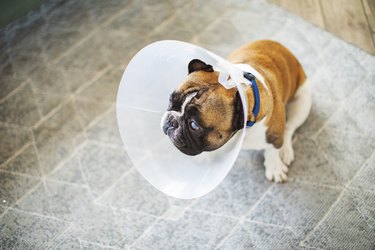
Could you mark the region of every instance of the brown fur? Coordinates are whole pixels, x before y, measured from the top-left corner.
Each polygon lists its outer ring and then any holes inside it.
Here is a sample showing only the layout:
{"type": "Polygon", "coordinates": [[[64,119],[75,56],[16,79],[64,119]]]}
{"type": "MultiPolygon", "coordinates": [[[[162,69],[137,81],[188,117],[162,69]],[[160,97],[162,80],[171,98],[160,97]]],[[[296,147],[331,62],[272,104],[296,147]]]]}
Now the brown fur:
{"type": "MultiPolygon", "coordinates": [[[[280,44],[276,42],[267,40],[263,40],[247,44],[234,51],[228,58],[232,63],[241,64],[249,64],[259,72],[264,78],[270,92],[268,93],[262,84],[258,81],[261,101],[260,112],[256,119],[257,122],[266,116],[266,125],[268,128],[266,132],[266,138],[268,143],[273,144],[276,148],[280,148],[283,143],[283,137],[286,119],[285,108],[286,104],[292,99],[298,88],[302,85],[306,78],[305,74],[300,64],[290,51],[280,44]]],[[[210,150],[216,149],[224,144],[233,134],[232,123],[233,115],[233,105],[237,90],[234,88],[228,90],[218,83],[218,72],[197,71],[190,74],[185,82],[178,87],[177,91],[181,93],[187,93],[196,90],[205,90],[198,100],[194,100],[196,105],[200,105],[200,117],[205,127],[214,129],[208,134],[206,139],[211,146],[210,150]]],[[[251,112],[254,104],[252,89],[249,87],[246,91],[248,99],[249,120],[255,120],[251,112]]]]}
{"type": "MultiPolygon", "coordinates": [[[[232,53],[228,58],[232,63],[242,63],[251,65],[254,68],[263,76],[270,93],[268,94],[262,84],[258,84],[260,92],[261,104],[260,112],[256,120],[260,120],[267,115],[266,125],[268,129],[266,133],[267,142],[273,144],[276,148],[280,148],[283,143],[283,136],[286,118],[285,109],[286,104],[293,98],[299,86],[303,84],[306,78],[304,71],[300,64],[293,54],[286,48],[277,42],[266,40],[261,40],[243,46],[232,53]]],[[[247,110],[251,111],[253,107],[253,95],[250,87],[247,91],[248,102],[249,106],[247,110]]],[[[248,117],[253,118],[250,112],[248,117]]]]}

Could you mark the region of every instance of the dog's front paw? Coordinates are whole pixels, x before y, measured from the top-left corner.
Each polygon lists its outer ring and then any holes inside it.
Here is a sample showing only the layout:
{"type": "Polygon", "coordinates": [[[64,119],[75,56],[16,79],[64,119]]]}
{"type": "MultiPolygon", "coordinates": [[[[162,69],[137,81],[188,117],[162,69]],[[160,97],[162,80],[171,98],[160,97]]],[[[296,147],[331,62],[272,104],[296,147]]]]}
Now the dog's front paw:
{"type": "Polygon", "coordinates": [[[280,157],[284,164],[286,164],[288,167],[294,160],[294,151],[292,145],[292,144],[290,141],[289,143],[285,142],[283,146],[281,148],[279,152],[280,153],[280,157]]]}
{"type": "Polygon", "coordinates": [[[266,161],[265,164],[265,170],[266,168],[265,174],[266,178],[270,181],[274,181],[278,183],[279,183],[283,182],[287,180],[287,176],[288,168],[280,159],[277,160],[272,162],[266,161]]]}

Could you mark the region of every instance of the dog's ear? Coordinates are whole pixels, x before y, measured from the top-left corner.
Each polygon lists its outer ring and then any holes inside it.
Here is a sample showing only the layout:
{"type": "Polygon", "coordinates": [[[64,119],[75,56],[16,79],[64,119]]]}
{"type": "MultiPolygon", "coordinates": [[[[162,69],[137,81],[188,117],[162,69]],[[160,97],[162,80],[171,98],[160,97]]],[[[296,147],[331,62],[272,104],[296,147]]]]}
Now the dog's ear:
{"type": "Polygon", "coordinates": [[[243,109],[242,102],[239,92],[237,91],[234,98],[233,107],[234,105],[234,110],[232,122],[232,126],[233,132],[235,132],[243,128],[244,126],[244,113],[243,109]]]}
{"type": "Polygon", "coordinates": [[[202,61],[198,59],[195,59],[191,60],[188,66],[188,72],[189,74],[196,71],[201,71],[212,72],[214,71],[212,66],[208,64],[207,64],[202,61]]]}

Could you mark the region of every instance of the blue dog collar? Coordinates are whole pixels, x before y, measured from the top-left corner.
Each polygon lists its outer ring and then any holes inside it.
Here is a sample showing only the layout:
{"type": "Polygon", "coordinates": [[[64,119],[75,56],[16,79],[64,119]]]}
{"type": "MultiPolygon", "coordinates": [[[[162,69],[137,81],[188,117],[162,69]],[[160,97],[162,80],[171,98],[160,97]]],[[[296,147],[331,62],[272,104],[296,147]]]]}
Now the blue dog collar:
{"type": "Polygon", "coordinates": [[[260,108],[260,97],[259,90],[257,84],[256,79],[254,75],[248,72],[244,72],[244,77],[250,81],[251,81],[251,87],[253,91],[254,101],[254,106],[252,112],[252,113],[254,117],[254,121],[247,121],[246,125],[248,126],[246,127],[252,127],[255,123],[256,116],[259,114],[260,108]]]}

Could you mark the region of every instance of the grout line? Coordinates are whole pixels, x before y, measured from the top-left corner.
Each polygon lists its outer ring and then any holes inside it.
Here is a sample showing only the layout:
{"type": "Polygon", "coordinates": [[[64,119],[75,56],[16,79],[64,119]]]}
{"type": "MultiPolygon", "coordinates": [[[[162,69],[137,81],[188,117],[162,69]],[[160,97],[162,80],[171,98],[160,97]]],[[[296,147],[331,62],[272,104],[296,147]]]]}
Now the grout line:
{"type": "Polygon", "coordinates": [[[52,245],[56,239],[63,235],[67,232],[73,227],[73,223],[72,222],[68,222],[70,223],[59,233],[58,233],[51,239],[45,244],[45,248],[43,249],[47,250],[49,249],[54,245],[52,245]]]}
{"type": "Polygon", "coordinates": [[[85,240],[79,239],[77,240],[81,243],[80,244],[84,243],[88,244],[86,243],[97,246],[104,248],[115,249],[117,249],[115,250],[119,249],[119,248],[106,245],[101,244],[101,243],[87,241],[85,240]]]}
{"type": "Polygon", "coordinates": [[[134,167],[131,167],[123,173],[121,177],[112,183],[107,189],[102,192],[102,194],[97,197],[93,200],[96,205],[98,203],[101,204],[99,201],[99,200],[106,196],[116,185],[122,181],[123,181],[124,178],[133,172],[134,172],[134,167]]]}
{"type": "Polygon", "coordinates": [[[97,31],[98,28],[96,28],[91,31],[84,37],[79,40],[79,41],[72,45],[63,52],[57,56],[53,59],[51,59],[51,64],[56,65],[60,62],[61,62],[61,60],[72,52],[78,47],[88,40],[93,37],[93,36],[97,31]]]}
{"type": "Polygon", "coordinates": [[[105,147],[113,149],[124,149],[124,146],[123,145],[119,145],[114,143],[98,141],[93,139],[87,139],[88,142],[94,145],[98,146],[105,147]]]}
{"type": "Polygon", "coordinates": [[[94,99],[89,97],[77,95],[75,95],[75,99],[79,101],[87,102],[91,102],[92,104],[92,102],[99,103],[101,104],[110,106],[116,103],[116,100],[110,100],[98,99],[94,99]]]}
{"type": "MultiPolygon", "coordinates": [[[[86,140],[87,140],[87,132],[86,127],[83,120],[82,120],[81,116],[80,111],[77,107],[77,100],[74,95],[71,96],[72,100],[72,104],[74,108],[77,119],[81,129],[83,130],[79,132],[80,135],[81,133],[86,140]]],[[[74,151],[75,153],[75,150],[74,151]]]]}
{"type": "Polygon", "coordinates": [[[288,226],[284,226],[275,224],[265,223],[260,221],[254,220],[248,220],[246,221],[252,223],[266,226],[275,227],[279,228],[286,229],[294,233],[295,231],[293,230],[294,228],[288,226]]]}
{"type": "Polygon", "coordinates": [[[334,115],[343,110],[346,102],[346,100],[348,100],[363,83],[364,85],[365,80],[369,77],[369,74],[366,70],[366,75],[359,81],[362,83],[353,88],[349,95],[345,98],[339,102],[339,106],[336,110],[336,111],[331,114],[329,118],[325,121],[317,131],[317,132],[312,135],[313,138],[317,138],[322,131],[326,128],[328,123],[334,118],[334,115]]]}
{"type": "Polygon", "coordinates": [[[80,156],[78,158],[79,169],[83,179],[87,186],[87,190],[89,195],[90,195],[91,200],[94,200],[95,198],[95,196],[92,191],[89,185],[89,182],[87,177],[84,171],[83,170],[82,164],[81,161],[82,160],[80,156]]]}
{"type": "Polygon", "coordinates": [[[336,199],[332,204],[331,206],[322,217],[319,221],[311,230],[311,231],[306,234],[304,238],[300,241],[299,245],[302,246],[306,244],[304,242],[315,230],[316,229],[322,224],[329,215],[331,211],[335,208],[337,204],[341,199],[344,194],[345,190],[345,188],[344,187],[336,199]]]}
{"type": "Polygon", "coordinates": [[[35,186],[32,187],[21,197],[12,205],[13,208],[21,202],[30,194],[36,190],[42,183],[41,181],[40,181],[36,183],[35,186]]]}
{"type": "Polygon", "coordinates": [[[150,224],[149,227],[144,230],[142,234],[129,245],[130,248],[137,244],[139,241],[145,237],[150,230],[151,232],[152,227],[155,225],[156,225],[157,222],[163,218],[156,218],[158,219],[154,219],[156,220],[150,224]]]}
{"type": "Polygon", "coordinates": [[[216,217],[228,218],[229,219],[238,220],[241,218],[239,217],[229,215],[213,213],[205,210],[197,209],[188,208],[188,209],[185,210],[188,211],[189,211],[193,213],[200,213],[205,214],[216,217]]]}
{"type": "Polygon", "coordinates": [[[70,96],[64,100],[47,114],[40,119],[37,123],[32,126],[33,131],[34,130],[38,128],[39,126],[48,120],[64,107],[66,105],[70,102],[72,101],[70,96]]]}
{"type": "Polygon", "coordinates": [[[294,183],[305,184],[316,187],[323,187],[333,189],[340,189],[344,188],[344,185],[332,185],[324,183],[314,182],[307,180],[296,179],[299,177],[292,179],[294,183]]]}
{"type": "Polygon", "coordinates": [[[301,246],[304,245],[304,241],[324,222],[329,215],[331,211],[335,208],[337,204],[341,199],[343,196],[345,192],[350,190],[350,187],[349,187],[354,179],[360,174],[361,170],[365,167],[367,163],[374,154],[375,156],[375,150],[372,155],[364,162],[360,168],[356,173],[345,185],[339,195],[336,199],[335,201],[323,216],[320,220],[310,232],[306,234],[306,235],[301,241],[299,245],[301,246]]]}
{"type": "MultiPolygon", "coordinates": [[[[41,177],[45,174],[43,172],[42,170],[40,156],[38,148],[36,142],[35,137],[33,132],[31,130],[31,137],[32,145],[34,149],[36,155],[37,161],[38,171],[41,177]]],[[[44,188],[46,188],[45,184],[43,179],[42,178],[44,188]]]]}
{"type": "Polygon", "coordinates": [[[219,243],[213,248],[216,250],[223,246],[234,233],[237,229],[242,227],[242,225],[241,218],[235,226],[234,224],[234,226],[225,237],[221,238],[223,239],[219,241],[219,243]]]}
{"type": "Polygon", "coordinates": [[[17,212],[24,213],[26,214],[35,216],[44,218],[57,221],[66,223],[70,223],[69,222],[58,218],[53,216],[42,214],[37,212],[33,212],[27,211],[20,209],[12,207],[9,207],[9,210],[12,210],[17,212]]]}
{"type": "Polygon", "coordinates": [[[19,125],[14,123],[4,122],[0,121],[0,126],[7,127],[5,128],[17,129],[21,129],[27,131],[28,131],[32,130],[34,125],[19,125]]]}
{"type": "MultiPolygon", "coordinates": [[[[10,207],[4,206],[0,206],[4,208],[4,210],[2,214],[0,214],[0,222],[2,218],[7,214],[10,209],[10,207]]],[[[0,246],[1,248],[1,244],[0,246]]]]}
{"type": "Polygon", "coordinates": [[[15,153],[2,163],[0,165],[0,170],[4,170],[3,168],[16,158],[23,153],[26,149],[27,148],[32,145],[32,142],[29,141],[27,142],[23,145],[22,145],[20,149],[18,149],[15,153]]]}
{"type": "Polygon", "coordinates": [[[97,72],[96,73],[86,84],[83,84],[74,91],[72,95],[75,96],[79,96],[80,93],[81,95],[81,92],[90,86],[107,73],[112,69],[112,66],[110,65],[106,65],[104,68],[97,72]]]}
{"type": "Polygon", "coordinates": [[[117,215],[119,212],[126,213],[130,213],[139,215],[146,216],[156,219],[165,219],[162,216],[150,214],[143,212],[139,211],[135,211],[124,208],[117,208],[109,205],[105,205],[98,203],[94,203],[97,205],[102,207],[111,208],[117,215]]]}
{"type": "Polygon", "coordinates": [[[1,169],[0,168],[0,173],[5,173],[10,174],[16,176],[32,179],[39,180],[41,180],[41,177],[33,176],[28,174],[20,173],[12,171],[1,169]]]}
{"type": "Polygon", "coordinates": [[[60,180],[46,178],[45,180],[49,182],[52,182],[58,184],[63,184],[65,185],[74,187],[82,189],[89,189],[88,185],[87,184],[83,185],[78,184],[76,183],[68,182],[60,180]]]}
{"type": "Polygon", "coordinates": [[[13,96],[17,94],[20,90],[26,86],[29,81],[27,78],[25,81],[24,81],[18,86],[14,89],[1,99],[0,100],[0,104],[1,104],[13,96]]]}
{"type": "Polygon", "coordinates": [[[83,148],[88,143],[85,141],[76,147],[74,149],[71,153],[71,154],[66,157],[56,165],[56,166],[53,170],[46,174],[46,177],[49,179],[48,177],[55,173],[63,167],[65,163],[66,163],[74,157],[76,156],[77,152],[83,148]]]}
{"type": "Polygon", "coordinates": [[[126,4],[122,7],[123,9],[112,15],[111,16],[107,21],[103,22],[102,28],[103,27],[105,27],[112,23],[113,21],[121,16],[128,10],[128,6],[132,4],[133,4],[134,1],[133,0],[129,0],[127,4],[126,4]]]}
{"type": "Polygon", "coordinates": [[[360,174],[367,165],[367,164],[375,154],[375,149],[372,154],[363,162],[361,166],[357,171],[353,177],[349,180],[345,186],[345,188],[351,188],[348,186],[350,186],[357,176],[361,175],[360,174]]]}
{"type": "MultiPolygon", "coordinates": [[[[86,131],[90,129],[94,126],[104,117],[109,114],[113,111],[113,108],[116,112],[116,106],[117,105],[113,104],[112,105],[108,107],[108,109],[98,116],[91,120],[87,126],[86,127],[86,131]]],[[[89,138],[88,138],[86,139],[91,139],[89,138]]]]}
{"type": "Polygon", "coordinates": [[[241,216],[238,222],[227,235],[227,236],[222,239],[215,247],[215,249],[217,249],[223,245],[235,231],[236,228],[244,223],[246,218],[265,198],[271,191],[271,190],[275,185],[275,183],[273,183],[262,195],[246,213],[241,216]]]}
{"type": "Polygon", "coordinates": [[[104,28],[125,12],[127,11],[127,9],[128,5],[133,1],[129,1],[129,3],[124,6],[122,10],[121,10],[115,14],[112,15],[111,18],[110,18],[102,24],[96,27],[84,37],[80,40],[74,44],[72,45],[62,53],[52,60],[52,64],[56,65],[57,64],[65,57],[71,53],[77,48],[85,42],[94,36],[94,34],[98,32],[101,28],[104,28]]]}

